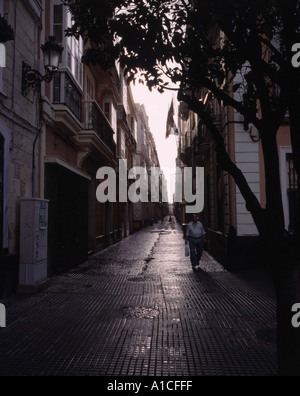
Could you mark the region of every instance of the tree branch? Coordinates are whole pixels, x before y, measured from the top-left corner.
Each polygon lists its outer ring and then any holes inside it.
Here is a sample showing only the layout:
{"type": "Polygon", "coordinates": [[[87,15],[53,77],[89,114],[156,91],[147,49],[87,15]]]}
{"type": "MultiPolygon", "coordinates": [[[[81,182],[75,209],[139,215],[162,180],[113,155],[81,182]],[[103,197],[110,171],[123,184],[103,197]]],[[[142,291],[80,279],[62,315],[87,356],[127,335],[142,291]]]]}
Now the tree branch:
{"type": "Polygon", "coordinates": [[[247,210],[251,212],[256,225],[260,233],[264,233],[264,222],[265,210],[261,206],[255,194],[252,192],[246,179],[242,172],[230,158],[226,150],[224,140],[218,129],[214,124],[212,119],[205,109],[205,106],[194,97],[183,94],[180,89],[178,96],[178,99],[185,102],[191,111],[195,112],[199,116],[213,136],[216,146],[216,150],[220,166],[223,170],[228,172],[234,179],[246,203],[247,210]]]}
{"type": "Polygon", "coordinates": [[[250,121],[254,125],[259,129],[261,128],[261,120],[257,117],[253,117],[251,113],[241,102],[239,102],[232,97],[223,90],[217,87],[212,81],[208,79],[204,79],[203,82],[203,86],[205,87],[214,94],[214,95],[225,103],[225,105],[233,107],[235,109],[242,115],[250,121]]]}

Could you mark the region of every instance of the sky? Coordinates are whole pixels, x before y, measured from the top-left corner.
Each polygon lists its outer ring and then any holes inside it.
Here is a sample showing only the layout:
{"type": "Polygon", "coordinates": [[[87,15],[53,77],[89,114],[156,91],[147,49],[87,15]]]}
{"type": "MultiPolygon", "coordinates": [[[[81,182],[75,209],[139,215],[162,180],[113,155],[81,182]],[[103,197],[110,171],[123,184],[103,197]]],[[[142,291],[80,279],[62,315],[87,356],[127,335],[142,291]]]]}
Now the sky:
{"type": "MultiPolygon", "coordinates": [[[[135,85],[131,85],[134,101],[137,103],[144,104],[149,120],[149,126],[155,140],[161,169],[164,170],[164,168],[170,169],[175,168],[176,164],[177,148],[176,137],[172,135],[166,140],[166,123],[169,109],[173,97],[174,101],[175,107],[175,120],[176,122],[177,110],[176,112],[177,107],[176,92],[172,91],[166,91],[161,95],[156,89],[151,92],[144,85],[136,83],[135,85]]],[[[168,178],[168,183],[169,201],[172,201],[172,196],[174,192],[175,185],[175,180],[171,178],[168,178]]]]}

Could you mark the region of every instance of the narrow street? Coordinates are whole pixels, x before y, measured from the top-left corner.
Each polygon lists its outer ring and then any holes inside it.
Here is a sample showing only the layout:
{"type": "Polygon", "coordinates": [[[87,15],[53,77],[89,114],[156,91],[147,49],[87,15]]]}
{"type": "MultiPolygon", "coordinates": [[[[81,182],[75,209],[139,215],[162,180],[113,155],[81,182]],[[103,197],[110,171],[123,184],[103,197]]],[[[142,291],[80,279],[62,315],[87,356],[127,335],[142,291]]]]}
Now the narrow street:
{"type": "Polygon", "coordinates": [[[200,271],[192,272],[189,260],[184,254],[184,242],[181,228],[174,219],[170,222],[158,223],[91,257],[87,263],[70,272],[52,279],[49,289],[34,296],[14,296],[3,301],[7,311],[7,327],[0,329],[0,375],[69,376],[191,376],[277,375],[275,330],[276,326],[274,294],[267,276],[258,272],[232,274],[226,271],[205,252],[200,271]]]}

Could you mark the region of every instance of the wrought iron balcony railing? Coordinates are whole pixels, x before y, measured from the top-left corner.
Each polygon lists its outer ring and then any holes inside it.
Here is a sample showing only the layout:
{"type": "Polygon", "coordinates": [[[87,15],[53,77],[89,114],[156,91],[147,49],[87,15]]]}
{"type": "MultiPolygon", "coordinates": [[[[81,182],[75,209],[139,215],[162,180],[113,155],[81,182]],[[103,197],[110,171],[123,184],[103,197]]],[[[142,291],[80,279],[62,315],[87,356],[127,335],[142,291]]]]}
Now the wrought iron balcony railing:
{"type": "Polygon", "coordinates": [[[53,104],[62,104],[68,107],[81,123],[82,113],[81,101],[82,99],[82,93],[70,76],[65,72],[59,72],[54,75],[53,90],[53,104]]]}
{"type": "Polygon", "coordinates": [[[116,144],[114,140],[114,131],[106,117],[96,101],[83,101],[83,125],[85,130],[93,130],[97,133],[100,138],[108,147],[115,156],[116,154],[116,144]]]}
{"type": "Polygon", "coordinates": [[[129,140],[134,150],[136,150],[137,146],[137,143],[128,124],[126,111],[123,105],[119,105],[118,108],[118,121],[123,121],[127,134],[129,140]]]}

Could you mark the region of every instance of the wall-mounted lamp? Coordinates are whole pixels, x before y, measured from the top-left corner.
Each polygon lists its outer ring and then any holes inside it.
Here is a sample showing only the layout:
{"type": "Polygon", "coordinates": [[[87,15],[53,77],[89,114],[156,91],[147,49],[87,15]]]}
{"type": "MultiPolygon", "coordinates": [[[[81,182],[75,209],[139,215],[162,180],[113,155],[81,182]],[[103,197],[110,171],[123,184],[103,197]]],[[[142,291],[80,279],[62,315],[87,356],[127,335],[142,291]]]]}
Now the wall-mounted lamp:
{"type": "Polygon", "coordinates": [[[260,134],[258,129],[254,126],[253,125],[250,129],[250,136],[253,142],[258,142],[260,139],[260,134]]]}
{"type": "Polygon", "coordinates": [[[26,96],[26,92],[29,87],[33,87],[43,81],[48,82],[48,83],[52,81],[54,74],[58,69],[61,54],[64,48],[57,43],[56,42],[56,37],[50,36],[48,41],[43,45],[41,47],[43,53],[44,59],[44,65],[46,73],[43,77],[40,72],[31,68],[27,63],[23,62],[22,65],[22,94],[26,96]]]}

